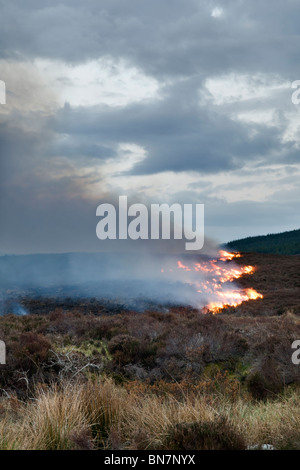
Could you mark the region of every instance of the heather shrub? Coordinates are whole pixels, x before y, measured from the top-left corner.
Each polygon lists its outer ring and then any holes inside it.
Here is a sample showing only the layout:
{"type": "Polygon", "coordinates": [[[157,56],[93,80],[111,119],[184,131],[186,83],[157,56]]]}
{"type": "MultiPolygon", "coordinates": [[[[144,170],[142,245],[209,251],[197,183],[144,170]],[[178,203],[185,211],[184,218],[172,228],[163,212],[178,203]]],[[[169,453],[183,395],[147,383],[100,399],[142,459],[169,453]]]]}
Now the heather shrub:
{"type": "Polygon", "coordinates": [[[18,341],[13,344],[11,349],[9,352],[10,356],[9,357],[15,369],[22,370],[32,373],[36,372],[39,368],[42,363],[46,362],[49,357],[51,347],[51,343],[45,336],[31,332],[21,334],[18,341]]]}
{"type": "Polygon", "coordinates": [[[246,447],[244,440],[238,432],[226,419],[217,419],[211,422],[210,421],[183,423],[179,423],[171,427],[164,442],[165,447],[169,450],[244,450],[246,447]]]}
{"type": "Polygon", "coordinates": [[[111,339],[111,340],[108,344],[108,352],[112,355],[114,364],[120,367],[122,367],[130,363],[140,363],[146,366],[150,366],[154,364],[155,354],[156,356],[157,347],[155,344],[148,341],[143,341],[137,338],[133,337],[129,335],[117,335],[111,339]]]}
{"type": "Polygon", "coordinates": [[[264,360],[261,365],[256,368],[250,373],[246,379],[246,383],[248,390],[255,399],[262,399],[271,398],[275,396],[279,393],[283,391],[284,385],[280,374],[278,368],[278,364],[273,360],[275,359],[269,357],[264,360]]]}
{"type": "Polygon", "coordinates": [[[117,335],[111,339],[111,340],[108,344],[108,350],[110,354],[114,357],[115,362],[121,365],[131,362],[138,358],[138,354],[140,346],[140,342],[138,339],[128,335],[117,335]]]}

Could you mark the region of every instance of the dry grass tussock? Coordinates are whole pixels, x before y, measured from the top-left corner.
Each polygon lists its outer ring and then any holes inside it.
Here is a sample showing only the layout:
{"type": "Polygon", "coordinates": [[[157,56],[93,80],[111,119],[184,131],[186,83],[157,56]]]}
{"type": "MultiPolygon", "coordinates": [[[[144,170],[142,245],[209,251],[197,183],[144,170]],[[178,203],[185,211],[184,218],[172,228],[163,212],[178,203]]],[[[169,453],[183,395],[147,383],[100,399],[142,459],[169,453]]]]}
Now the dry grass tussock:
{"type": "Polygon", "coordinates": [[[49,450],[72,449],[186,449],[243,449],[253,445],[271,444],[278,449],[300,449],[300,393],[295,389],[271,401],[259,402],[245,396],[232,399],[223,394],[212,395],[197,393],[179,399],[172,394],[158,395],[150,391],[141,393],[139,387],[128,389],[114,383],[110,378],[99,378],[83,383],[67,383],[61,386],[37,387],[34,399],[24,403],[13,397],[2,398],[0,405],[0,449],[45,449],[49,450]]]}

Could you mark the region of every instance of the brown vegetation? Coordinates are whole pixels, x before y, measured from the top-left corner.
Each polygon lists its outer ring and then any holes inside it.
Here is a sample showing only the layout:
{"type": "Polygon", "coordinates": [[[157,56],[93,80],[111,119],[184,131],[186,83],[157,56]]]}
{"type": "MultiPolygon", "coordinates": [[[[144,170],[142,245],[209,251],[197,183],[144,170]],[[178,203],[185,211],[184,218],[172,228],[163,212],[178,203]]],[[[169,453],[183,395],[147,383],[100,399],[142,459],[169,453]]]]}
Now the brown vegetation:
{"type": "Polygon", "coordinates": [[[5,340],[7,347],[7,364],[0,366],[0,448],[49,449],[242,449],[253,445],[272,444],[277,448],[300,449],[300,368],[291,361],[293,340],[300,339],[299,282],[299,257],[286,257],[248,254],[240,262],[259,266],[253,276],[245,276],[239,282],[246,287],[253,287],[264,294],[264,299],[246,303],[235,309],[229,309],[219,315],[205,314],[189,307],[171,308],[168,312],[148,311],[141,313],[130,311],[113,312],[93,311],[70,303],[66,306],[49,302],[50,310],[45,312],[46,300],[40,313],[35,300],[35,314],[25,316],[5,315],[0,318],[0,339],[5,340]],[[267,259],[265,265],[257,262],[263,256],[267,259]],[[282,298],[286,304],[281,307],[282,298]]]}

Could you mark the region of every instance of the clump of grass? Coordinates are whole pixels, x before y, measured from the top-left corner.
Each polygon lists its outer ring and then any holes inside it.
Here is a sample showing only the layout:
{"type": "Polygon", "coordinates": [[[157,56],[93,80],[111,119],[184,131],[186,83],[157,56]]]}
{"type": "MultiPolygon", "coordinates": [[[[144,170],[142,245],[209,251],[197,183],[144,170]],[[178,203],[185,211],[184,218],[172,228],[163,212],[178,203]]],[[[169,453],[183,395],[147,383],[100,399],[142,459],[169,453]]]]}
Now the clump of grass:
{"type": "Polygon", "coordinates": [[[128,394],[126,390],[115,384],[111,378],[101,379],[97,378],[96,380],[89,380],[82,389],[81,394],[81,399],[84,404],[85,415],[88,416],[94,438],[96,439],[98,446],[105,447],[108,436],[111,428],[122,419],[122,414],[128,409],[130,404],[128,394]]]}
{"type": "Polygon", "coordinates": [[[201,393],[197,391],[177,399],[173,394],[155,394],[152,390],[142,389],[133,383],[131,388],[115,384],[111,378],[89,378],[83,383],[73,381],[58,385],[37,387],[34,399],[24,404],[14,397],[0,400],[0,449],[43,449],[47,450],[94,449],[172,449],[186,450],[209,449],[240,449],[255,445],[270,444],[277,449],[300,449],[300,393],[296,388],[271,400],[255,401],[248,395],[242,395],[234,400],[224,394],[201,393]]]}
{"type": "Polygon", "coordinates": [[[81,432],[83,428],[87,428],[89,425],[83,400],[81,399],[82,391],[82,386],[78,385],[77,386],[67,385],[63,390],[59,390],[57,386],[53,386],[48,390],[40,389],[34,403],[28,405],[25,413],[26,417],[23,432],[29,435],[25,446],[31,449],[64,450],[74,449],[74,441],[70,438],[75,434],[81,432]]]}
{"type": "Polygon", "coordinates": [[[275,399],[269,400],[262,402],[251,402],[241,405],[235,418],[236,423],[239,419],[241,423],[244,419],[243,431],[246,439],[249,445],[256,445],[260,446],[265,443],[271,444],[277,449],[287,450],[292,449],[300,449],[300,397],[299,390],[294,389],[275,399]]]}

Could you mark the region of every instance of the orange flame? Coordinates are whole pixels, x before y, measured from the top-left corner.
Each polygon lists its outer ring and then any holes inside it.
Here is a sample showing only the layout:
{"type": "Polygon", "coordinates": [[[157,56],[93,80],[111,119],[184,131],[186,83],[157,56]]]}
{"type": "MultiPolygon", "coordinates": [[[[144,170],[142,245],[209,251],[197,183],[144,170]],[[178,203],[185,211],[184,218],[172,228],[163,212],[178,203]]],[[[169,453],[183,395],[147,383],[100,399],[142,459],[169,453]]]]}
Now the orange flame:
{"type": "Polygon", "coordinates": [[[252,288],[248,288],[241,292],[237,291],[227,292],[223,293],[219,292],[218,294],[221,300],[217,302],[212,302],[208,304],[205,310],[210,311],[213,313],[220,313],[222,309],[230,306],[232,307],[236,307],[245,301],[251,300],[255,300],[259,298],[263,298],[263,295],[257,292],[252,288]]]}
{"type": "Polygon", "coordinates": [[[204,310],[214,313],[219,313],[223,309],[230,306],[235,307],[246,301],[260,299],[264,296],[257,292],[252,288],[243,289],[228,287],[228,284],[244,275],[252,275],[255,271],[254,266],[229,266],[227,262],[231,261],[235,258],[241,257],[241,253],[230,253],[220,249],[218,261],[217,259],[200,262],[194,262],[188,266],[180,260],[177,261],[177,269],[183,270],[187,272],[203,272],[205,275],[205,280],[202,281],[194,280],[191,283],[190,280],[185,281],[195,285],[198,293],[205,293],[206,297],[211,295],[212,301],[208,303],[204,310]]]}
{"type": "Polygon", "coordinates": [[[231,261],[234,258],[241,257],[240,253],[233,253],[227,252],[223,250],[220,250],[219,253],[220,253],[220,257],[219,260],[223,261],[227,261],[227,260],[231,261]]]}

